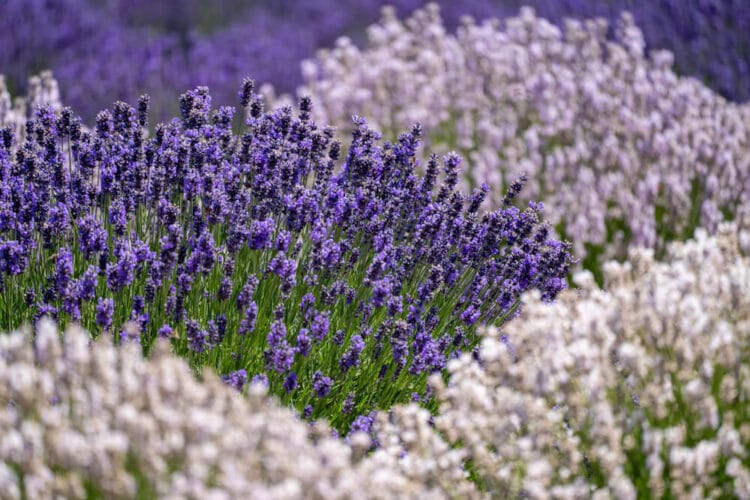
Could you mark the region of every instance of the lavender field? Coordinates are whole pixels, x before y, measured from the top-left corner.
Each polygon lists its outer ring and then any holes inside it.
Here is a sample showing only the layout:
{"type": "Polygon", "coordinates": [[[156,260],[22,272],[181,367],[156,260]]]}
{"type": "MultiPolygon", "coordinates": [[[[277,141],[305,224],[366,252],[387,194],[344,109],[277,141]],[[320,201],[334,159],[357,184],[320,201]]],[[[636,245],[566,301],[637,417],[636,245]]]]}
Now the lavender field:
{"type": "Polygon", "coordinates": [[[632,1],[551,0],[439,2],[302,2],[66,0],[0,0],[0,291],[0,430],[0,498],[431,498],[750,498],[750,103],[750,11],[740,0],[632,1]]]}

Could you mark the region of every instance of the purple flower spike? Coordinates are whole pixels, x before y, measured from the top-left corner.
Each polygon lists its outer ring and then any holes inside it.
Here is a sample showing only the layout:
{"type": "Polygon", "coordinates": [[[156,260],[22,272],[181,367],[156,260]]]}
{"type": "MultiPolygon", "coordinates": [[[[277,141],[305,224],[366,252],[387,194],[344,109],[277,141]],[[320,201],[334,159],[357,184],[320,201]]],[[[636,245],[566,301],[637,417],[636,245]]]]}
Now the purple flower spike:
{"type": "Polygon", "coordinates": [[[247,382],[248,376],[246,370],[242,369],[235,371],[221,377],[223,382],[232,387],[239,392],[241,392],[247,382]]]}
{"type": "Polygon", "coordinates": [[[332,385],[332,380],[328,377],[324,376],[320,371],[316,371],[313,376],[313,388],[316,394],[320,398],[324,398],[330,393],[332,385]]]}
{"type": "Polygon", "coordinates": [[[110,298],[100,298],[96,307],[96,324],[101,327],[104,331],[108,330],[112,325],[114,309],[114,301],[110,298]]]}

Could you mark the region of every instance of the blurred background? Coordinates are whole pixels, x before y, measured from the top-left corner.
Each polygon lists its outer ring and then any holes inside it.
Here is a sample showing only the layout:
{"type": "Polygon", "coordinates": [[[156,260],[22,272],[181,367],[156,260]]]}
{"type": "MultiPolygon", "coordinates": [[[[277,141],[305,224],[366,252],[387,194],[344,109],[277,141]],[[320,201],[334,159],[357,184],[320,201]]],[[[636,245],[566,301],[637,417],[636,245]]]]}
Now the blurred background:
{"type": "MultiPolygon", "coordinates": [[[[300,62],[345,34],[356,41],[364,40],[366,27],[379,19],[383,1],[287,0],[263,1],[219,0],[0,0],[0,74],[4,74],[12,94],[23,95],[29,75],[51,68],[59,82],[63,101],[88,119],[117,99],[133,103],[142,92],[151,94],[155,117],[162,119],[175,113],[177,94],[196,85],[209,85],[216,104],[237,104],[236,94],[242,78],[249,75],[261,83],[272,83],[278,92],[293,92],[301,82],[300,62]]],[[[674,52],[677,72],[697,77],[730,100],[745,101],[750,95],[750,51],[747,34],[750,30],[750,9],[746,0],[525,0],[444,0],[439,2],[445,23],[454,28],[464,14],[479,19],[514,15],[521,5],[531,5],[542,16],[559,23],[565,16],[583,18],[597,16],[615,19],[623,9],[631,11],[650,48],[666,48],[674,52]]],[[[420,0],[394,0],[390,2],[402,17],[427,2],[420,0]]]]}

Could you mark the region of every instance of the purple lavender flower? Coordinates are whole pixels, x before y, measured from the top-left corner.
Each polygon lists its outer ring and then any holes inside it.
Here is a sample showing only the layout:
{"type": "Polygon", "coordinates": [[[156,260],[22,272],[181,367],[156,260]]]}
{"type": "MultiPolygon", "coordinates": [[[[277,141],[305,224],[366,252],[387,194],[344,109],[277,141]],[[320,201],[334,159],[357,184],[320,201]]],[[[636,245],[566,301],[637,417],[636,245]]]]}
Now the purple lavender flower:
{"type": "Polygon", "coordinates": [[[69,248],[60,249],[57,254],[54,280],[55,280],[54,285],[57,292],[61,296],[65,295],[69,284],[73,275],[73,254],[69,248]]]}
{"type": "Polygon", "coordinates": [[[126,247],[124,243],[120,243],[116,251],[118,259],[115,263],[108,264],[106,269],[107,279],[107,284],[109,289],[114,292],[118,291],[124,287],[129,285],[133,282],[136,264],[136,260],[135,256],[130,249],[126,247]]]}
{"type": "Polygon", "coordinates": [[[123,236],[125,233],[127,222],[125,206],[122,199],[115,199],[109,209],[108,222],[115,228],[115,233],[119,236],[123,236]]]}
{"type": "Polygon", "coordinates": [[[297,386],[297,376],[295,372],[290,372],[286,377],[283,384],[284,390],[288,393],[292,392],[297,386]]]}
{"type": "Polygon", "coordinates": [[[312,346],[311,339],[309,334],[309,330],[305,328],[301,328],[297,335],[296,348],[298,353],[303,356],[308,356],[310,352],[312,346]]]}
{"type": "Polygon", "coordinates": [[[375,424],[375,413],[371,413],[367,415],[360,415],[355,419],[350,428],[350,434],[357,432],[363,432],[368,434],[372,433],[374,422],[375,424]]]}
{"type": "Polygon", "coordinates": [[[328,333],[330,324],[329,315],[325,313],[318,313],[314,316],[310,330],[312,338],[317,342],[321,342],[325,337],[328,333]]]}
{"type": "Polygon", "coordinates": [[[316,371],[313,375],[313,388],[316,394],[320,398],[324,398],[331,392],[332,382],[331,378],[324,376],[320,371],[316,371]]]}
{"type": "Polygon", "coordinates": [[[248,246],[252,249],[265,249],[271,247],[273,233],[275,224],[272,218],[260,221],[254,220],[251,224],[248,239],[248,246]]]}
{"type": "Polygon", "coordinates": [[[90,214],[79,221],[78,228],[79,244],[85,258],[87,259],[94,255],[104,252],[107,248],[107,234],[100,221],[90,214]]]}
{"type": "Polygon", "coordinates": [[[96,308],[96,324],[101,327],[106,332],[112,325],[114,309],[114,301],[110,298],[99,298],[96,308]]]}
{"type": "Polygon", "coordinates": [[[26,249],[17,241],[6,241],[0,243],[0,272],[11,275],[17,275],[21,274],[28,264],[28,254],[26,249]]]}
{"type": "Polygon", "coordinates": [[[278,373],[282,373],[286,372],[291,368],[295,358],[295,351],[285,340],[272,347],[268,353],[271,369],[278,373]]]}
{"type": "Polygon", "coordinates": [[[232,287],[232,280],[227,276],[221,278],[220,284],[219,288],[217,292],[217,298],[221,301],[225,301],[229,299],[231,295],[232,287]]]}
{"type": "Polygon", "coordinates": [[[85,301],[92,300],[95,296],[98,283],[98,275],[96,267],[90,264],[79,281],[79,295],[80,299],[85,301]]]}
{"type": "Polygon", "coordinates": [[[247,382],[248,376],[246,370],[240,369],[225,375],[222,375],[221,378],[223,382],[232,387],[239,392],[241,392],[247,382]]]}
{"type": "Polygon", "coordinates": [[[256,302],[251,302],[248,306],[245,312],[245,315],[239,327],[238,332],[239,335],[246,335],[253,332],[255,329],[257,317],[258,308],[256,302]]]}
{"type": "Polygon", "coordinates": [[[332,340],[333,340],[334,344],[339,346],[343,345],[345,337],[345,331],[343,330],[337,330],[333,336],[332,340]]]}
{"type": "Polygon", "coordinates": [[[208,346],[208,332],[202,328],[199,322],[191,319],[187,321],[185,325],[186,331],[186,338],[188,342],[188,346],[194,353],[201,353],[205,351],[208,346]]]}
{"type": "Polygon", "coordinates": [[[163,324],[159,329],[157,333],[159,337],[163,339],[167,339],[171,337],[174,331],[170,325],[167,324],[163,324]]]}
{"type": "Polygon", "coordinates": [[[354,335],[351,339],[351,345],[347,351],[339,361],[339,365],[342,372],[346,372],[351,368],[355,366],[359,366],[360,360],[360,356],[365,347],[365,343],[361,335],[354,335]]]}
{"type": "Polygon", "coordinates": [[[351,413],[353,411],[354,407],[354,394],[352,393],[348,393],[350,394],[347,394],[346,398],[342,406],[342,413],[347,415],[351,413]]]}

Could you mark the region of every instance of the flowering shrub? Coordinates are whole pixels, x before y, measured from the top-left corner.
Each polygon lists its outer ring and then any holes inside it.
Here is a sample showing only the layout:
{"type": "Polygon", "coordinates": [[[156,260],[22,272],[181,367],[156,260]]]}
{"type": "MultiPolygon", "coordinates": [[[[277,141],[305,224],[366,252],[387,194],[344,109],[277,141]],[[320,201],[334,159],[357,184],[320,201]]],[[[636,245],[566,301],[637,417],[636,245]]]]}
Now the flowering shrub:
{"type": "Polygon", "coordinates": [[[485,190],[466,195],[457,190],[460,157],[449,153],[441,163],[432,156],[423,176],[416,174],[419,126],[392,143],[382,143],[359,117],[344,164],[338,169],[340,147],[331,128],[318,129],[310,119],[311,101],[302,99],[298,118],[289,107],[266,115],[249,79],[243,87],[242,102],[250,114],[243,134],[231,133],[232,108],[213,109],[206,87],[185,93],[180,100],[182,119],[156,126],[153,138],[144,137],[149,99],[142,97],[136,110],[121,102],[98,115],[95,130],[87,132],[68,108],[56,113],[49,107],[40,107],[26,126],[27,138],[11,156],[13,133],[5,128],[0,141],[0,282],[4,286],[0,326],[6,330],[48,314],[64,323],[75,320],[94,333],[109,332],[118,340],[139,340],[147,351],[157,337],[171,337],[175,350],[197,366],[212,365],[239,389],[249,377],[263,377],[275,394],[310,418],[335,414],[332,424],[344,427],[358,415],[411,398],[430,399],[424,391],[426,377],[460,352],[473,349],[478,324],[501,324],[514,314],[522,292],[538,288],[548,301],[564,288],[570,260],[569,245],[551,238],[549,227],[540,220],[541,204],[530,203],[524,211],[512,205],[523,182],[513,183],[500,210],[479,214],[485,190]],[[136,328],[120,329],[129,320],[136,328]]]}
{"type": "Polygon", "coordinates": [[[521,317],[508,326],[501,337],[495,328],[487,332],[479,353],[480,363],[465,355],[449,364],[450,381],[447,387],[440,378],[434,380],[440,407],[435,426],[450,440],[462,444],[471,460],[479,483],[495,495],[511,496],[523,490],[533,497],[577,497],[590,495],[593,486],[595,498],[696,497],[750,496],[750,425],[747,417],[750,405],[750,261],[739,254],[735,227],[721,226],[716,237],[708,238],[705,231],[698,231],[696,240],[670,247],[668,263],[657,263],[651,250],[637,249],[626,264],[611,263],[606,266],[606,292],[594,287],[589,273],[578,275],[581,291],[564,293],[551,306],[529,298],[521,317]]]}
{"type": "Polygon", "coordinates": [[[485,182],[496,192],[490,199],[500,203],[504,187],[524,172],[531,180],[525,196],[544,200],[550,220],[575,243],[576,255],[586,255],[585,267],[595,269],[610,257],[625,257],[627,244],[656,248],[660,255],[669,240],[688,238],[698,225],[713,232],[725,218],[738,220],[743,248],[750,249],[750,131],[750,107],[729,103],[694,79],[674,75],[671,54],[661,51],[644,52],[644,37],[626,14],[615,25],[613,41],[607,38],[608,25],[603,21],[567,21],[563,30],[523,9],[518,17],[507,19],[503,29],[491,20],[478,25],[468,20],[453,34],[447,32],[433,4],[402,23],[387,9],[383,20],[369,29],[369,43],[362,51],[345,38],[304,65],[305,89],[318,102],[317,118],[346,128],[348,113],[356,111],[387,136],[415,120],[423,124],[430,148],[441,150],[456,149],[471,160],[466,182],[477,187],[485,182]]]}
{"type": "Polygon", "coordinates": [[[322,421],[310,426],[268,397],[261,385],[253,384],[244,398],[222,384],[217,376],[207,371],[198,382],[186,363],[167,353],[162,343],[149,359],[144,359],[135,344],[116,347],[102,340],[90,344],[89,335],[75,327],[60,336],[51,321],[41,323],[33,340],[28,333],[0,334],[0,494],[1,498],[103,497],[234,498],[248,495],[265,498],[394,498],[439,498],[476,493],[461,470],[460,453],[434,437],[418,444],[435,446],[419,450],[424,457],[418,470],[399,458],[400,447],[385,445],[365,456],[370,439],[362,433],[352,436],[351,446],[330,436],[330,430],[322,421]]]}

